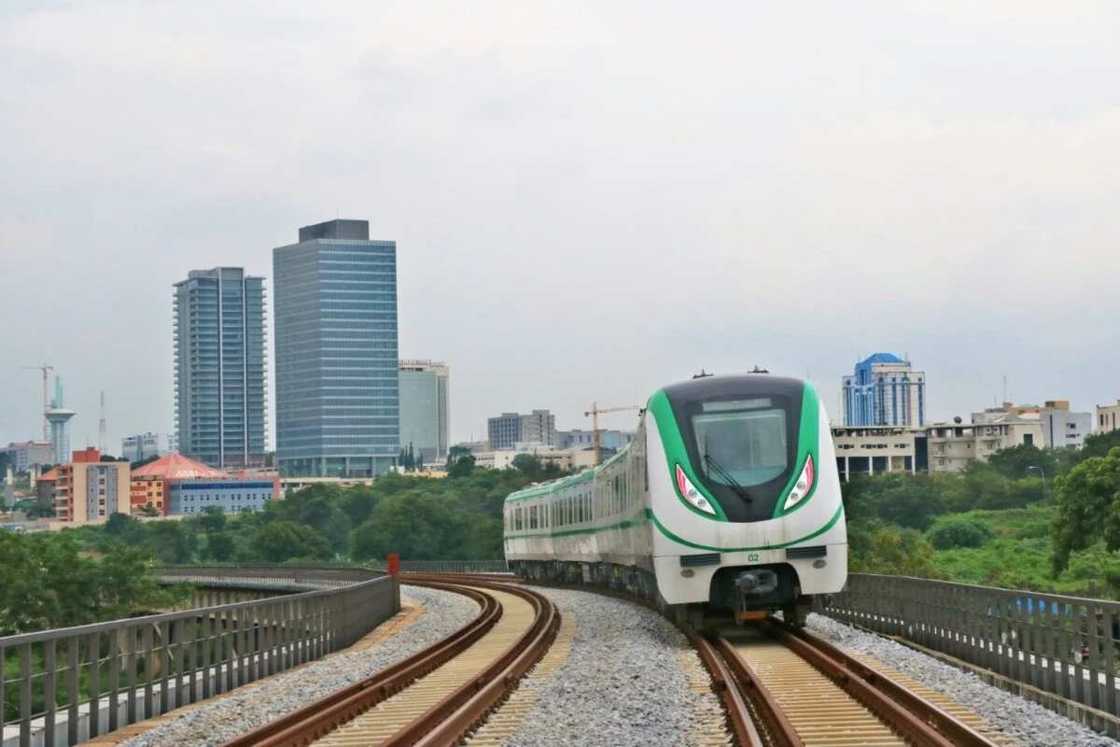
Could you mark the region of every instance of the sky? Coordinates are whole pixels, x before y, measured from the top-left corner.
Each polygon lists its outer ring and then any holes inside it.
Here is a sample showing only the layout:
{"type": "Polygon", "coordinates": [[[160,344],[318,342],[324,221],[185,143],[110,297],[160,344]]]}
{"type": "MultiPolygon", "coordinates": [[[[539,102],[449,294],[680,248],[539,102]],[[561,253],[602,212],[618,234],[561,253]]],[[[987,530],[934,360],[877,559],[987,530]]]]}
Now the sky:
{"type": "MultiPolygon", "coordinates": [[[[991,405],[1005,394],[1019,403],[1068,398],[1081,411],[1120,398],[1120,209],[1120,6],[1106,2],[864,2],[860,3],[454,2],[39,2],[4,0],[0,19],[0,442],[30,438],[40,431],[40,378],[24,366],[51,363],[64,378],[75,449],[98,440],[98,393],[105,391],[110,452],[124,434],[172,429],[172,285],[191,270],[232,264],[271,280],[271,248],[296,241],[297,227],[337,217],[369,219],[373,238],[398,242],[400,354],[450,363],[452,441],[483,437],[487,415],[550,407],[560,428],[587,427],[586,407],[642,404],[655,389],[700,370],[730,373],[761,365],[777,373],[811,378],[837,420],[841,377],[863,356],[879,350],[905,354],[926,374],[930,416],[943,420],[991,405]]],[[[606,427],[633,427],[632,412],[603,418],[606,427]]]]}

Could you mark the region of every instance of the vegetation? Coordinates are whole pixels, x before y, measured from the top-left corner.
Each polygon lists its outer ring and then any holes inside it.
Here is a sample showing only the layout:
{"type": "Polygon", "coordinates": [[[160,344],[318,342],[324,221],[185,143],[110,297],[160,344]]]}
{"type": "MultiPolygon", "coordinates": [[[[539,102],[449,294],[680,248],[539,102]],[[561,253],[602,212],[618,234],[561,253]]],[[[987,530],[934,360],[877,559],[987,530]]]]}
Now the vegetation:
{"type": "Polygon", "coordinates": [[[70,626],[124,617],[140,611],[153,611],[173,606],[181,595],[179,591],[160,587],[151,571],[153,564],[152,558],[145,550],[113,542],[105,553],[84,551],[73,533],[51,534],[19,534],[0,531],[0,637],[45,628],[70,626]]]}
{"type": "Polygon", "coordinates": [[[843,487],[849,529],[852,570],[940,578],[978,584],[1120,599],[1120,455],[1120,432],[1089,436],[1083,449],[1044,450],[1024,445],[998,452],[986,463],[974,463],[959,474],[914,475],[894,473],[858,478],[843,487]]]}

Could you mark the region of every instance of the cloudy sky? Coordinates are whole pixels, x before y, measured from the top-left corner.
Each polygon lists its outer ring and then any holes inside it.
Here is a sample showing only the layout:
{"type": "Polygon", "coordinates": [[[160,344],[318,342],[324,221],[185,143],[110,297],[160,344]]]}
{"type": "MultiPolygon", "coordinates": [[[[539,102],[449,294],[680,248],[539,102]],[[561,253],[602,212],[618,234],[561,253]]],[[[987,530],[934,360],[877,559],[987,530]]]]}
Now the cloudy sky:
{"type": "Polygon", "coordinates": [[[1120,208],[1120,8],[1109,2],[624,3],[240,2],[2,2],[0,13],[0,442],[39,432],[39,379],[19,366],[47,361],[63,374],[74,419],[73,446],[97,442],[97,393],[107,391],[110,445],[128,432],[170,430],[172,419],[171,285],[191,269],[234,264],[269,277],[272,247],[293,242],[299,226],[339,216],[370,219],[374,238],[398,241],[401,355],[445,359],[452,367],[452,438],[480,436],[488,414],[549,406],[563,428],[583,425],[585,405],[642,403],[654,388],[704,369],[723,373],[760,366],[813,379],[835,410],[841,377],[859,356],[879,350],[905,353],[928,374],[931,415],[941,419],[993,404],[1004,388],[1019,402],[1068,397],[1081,410],[1120,397],[1120,208]]]}

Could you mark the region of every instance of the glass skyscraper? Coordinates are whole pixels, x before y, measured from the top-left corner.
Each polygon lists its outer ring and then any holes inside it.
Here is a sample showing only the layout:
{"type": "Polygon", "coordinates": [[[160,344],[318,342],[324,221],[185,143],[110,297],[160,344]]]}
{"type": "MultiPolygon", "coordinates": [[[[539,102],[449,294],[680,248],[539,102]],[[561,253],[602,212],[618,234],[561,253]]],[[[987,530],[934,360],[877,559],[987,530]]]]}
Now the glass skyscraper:
{"type": "Polygon", "coordinates": [[[281,474],[295,476],[371,476],[385,472],[394,464],[399,453],[399,406],[396,247],[393,241],[369,241],[369,221],[335,220],[299,229],[299,243],[274,249],[277,436],[277,461],[281,474]]]}
{"type": "Polygon", "coordinates": [[[844,426],[901,426],[915,428],[924,425],[926,404],[925,373],[913,370],[910,362],[890,353],[876,353],[857,363],[852,376],[844,376],[842,382],[844,419],[844,426]]]}
{"type": "Polygon", "coordinates": [[[448,412],[448,393],[449,369],[446,363],[423,360],[401,360],[400,365],[400,444],[402,449],[412,447],[414,455],[429,466],[447,458],[449,433],[448,412]]]}
{"type": "Polygon", "coordinates": [[[178,448],[184,455],[218,468],[260,467],[264,463],[266,414],[264,293],[263,278],[246,276],[242,268],[223,267],[190,272],[187,279],[174,285],[176,424],[178,448]]]}

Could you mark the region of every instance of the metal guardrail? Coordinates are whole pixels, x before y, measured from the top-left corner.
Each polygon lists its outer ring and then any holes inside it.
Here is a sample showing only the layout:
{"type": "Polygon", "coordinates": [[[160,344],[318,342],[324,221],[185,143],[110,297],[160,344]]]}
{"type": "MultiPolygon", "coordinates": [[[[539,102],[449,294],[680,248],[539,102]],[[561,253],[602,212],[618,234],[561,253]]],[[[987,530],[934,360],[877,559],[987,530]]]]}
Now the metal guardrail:
{"type": "Polygon", "coordinates": [[[1120,699],[1117,692],[1117,674],[1120,662],[1120,602],[969,585],[914,578],[849,573],[847,587],[821,609],[826,615],[888,635],[894,635],[985,669],[1010,680],[1110,715],[1094,724],[1114,737],[1120,734],[1120,699]]]}
{"type": "Polygon", "coordinates": [[[160,574],[165,580],[226,588],[237,578],[237,588],[266,588],[281,594],[267,598],[0,638],[0,696],[0,742],[3,746],[70,745],[220,693],[344,648],[399,610],[399,588],[393,578],[362,569],[302,569],[278,567],[161,568],[160,574]]]}
{"type": "Polygon", "coordinates": [[[502,558],[501,560],[453,560],[437,561],[415,560],[400,560],[400,566],[403,572],[454,573],[506,573],[510,572],[507,562],[502,558]]]}

